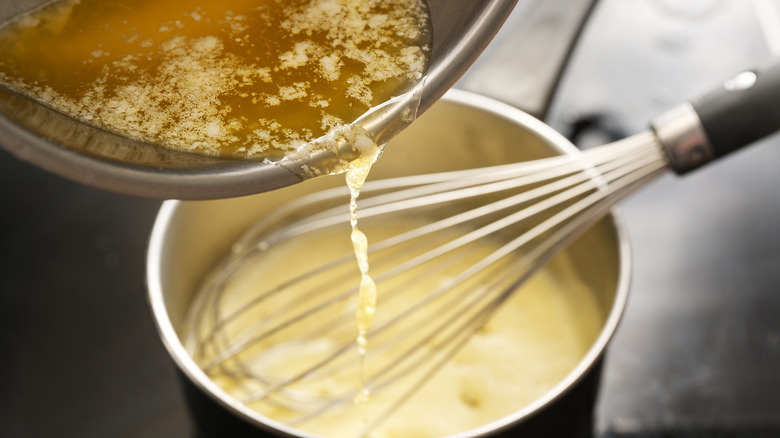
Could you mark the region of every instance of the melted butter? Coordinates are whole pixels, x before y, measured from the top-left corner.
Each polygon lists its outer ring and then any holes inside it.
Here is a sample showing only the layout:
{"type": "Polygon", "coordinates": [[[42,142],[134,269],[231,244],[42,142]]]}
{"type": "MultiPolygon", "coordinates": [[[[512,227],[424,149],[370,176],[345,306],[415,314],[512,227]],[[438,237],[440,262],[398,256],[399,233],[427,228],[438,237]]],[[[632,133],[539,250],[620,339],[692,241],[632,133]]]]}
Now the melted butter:
{"type": "Polygon", "coordinates": [[[0,26],[0,81],[60,111],[91,124],[139,140],[193,153],[253,159],[280,158],[335,128],[351,122],[376,105],[404,92],[420,81],[427,65],[430,35],[427,10],[423,0],[112,0],[61,0],[0,26]]]}
{"type": "MultiPolygon", "coordinates": [[[[366,384],[366,371],[365,360],[368,341],[367,336],[376,311],[377,303],[377,292],[376,285],[369,272],[368,247],[367,237],[358,227],[357,201],[362,187],[370,171],[371,167],[378,157],[381,148],[366,136],[362,136],[353,144],[360,152],[360,157],[350,163],[346,175],[346,179],[350,192],[349,210],[351,230],[351,239],[360,274],[360,279],[355,317],[357,335],[356,341],[359,358],[360,388],[354,399],[357,405],[365,407],[369,403],[370,394],[366,384]]],[[[364,409],[364,419],[368,424],[367,411],[364,409]]]]}

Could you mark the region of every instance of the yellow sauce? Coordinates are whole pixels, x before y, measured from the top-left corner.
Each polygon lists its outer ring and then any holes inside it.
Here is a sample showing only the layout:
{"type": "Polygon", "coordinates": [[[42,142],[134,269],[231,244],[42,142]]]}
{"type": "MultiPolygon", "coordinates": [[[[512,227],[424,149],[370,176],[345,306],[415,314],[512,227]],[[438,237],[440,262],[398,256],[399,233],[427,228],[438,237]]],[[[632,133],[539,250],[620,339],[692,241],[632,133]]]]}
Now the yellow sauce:
{"type": "Polygon", "coordinates": [[[279,158],[341,125],[350,123],[372,107],[404,92],[422,79],[428,61],[430,32],[424,0],[61,0],[0,26],[0,82],[80,120],[138,140],[188,152],[250,159],[279,158]]]}
{"type": "MultiPolygon", "coordinates": [[[[535,275],[500,308],[494,315],[403,407],[367,435],[376,438],[411,438],[438,437],[469,430],[502,418],[537,400],[571,372],[595,340],[604,321],[593,292],[580,282],[570,262],[563,256],[535,275]]],[[[354,295],[259,342],[243,348],[240,354],[207,371],[209,376],[228,393],[265,416],[281,422],[293,421],[310,408],[305,399],[335,399],[356,389],[358,369],[354,362],[354,352],[348,352],[320,373],[298,382],[285,384],[285,390],[258,401],[246,398],[269,388],[254,377],[259,376],[276,384],[316,363],[341,346],[354,343],[354,311],[361,305],[354,295]]],[[[377,284],[379,303],[368,338],[365,375],[370,378],[386,365],[389,357],[405,355],[399,352],[420,340],[419,333],[444,321],[449,307],[467,300],[456,296],[452,302],[433,303],[404,325],[377,333],[378,328],[501,245],[497,241],[483,239],[473,244],[447,268],[439,272],[431,263],[377,284]],[[401,341],[385,354],[380,352],[388,339],[401,341]]],[[[230,314],[264,290],[268,290],[325,261],[334,260],[354,250],[339,227],[273,245],[269,250],[246,261],[237,275],[225,285],[218,303],[221,315],[230,314]]],[[[217,338],[228,339],[249,327],[252,334],[263,331],[299,311],[331,298],[352,287],[359,274],[353,263],[346,263],[344,269],[329,270],[327,275],[318,275],[246,310],[228,326],[220,327],[217,338]],[[263,328],[255,325],[259,321],[268,322],[263,328]]],[[[365,414],[371,424],[423,376],[424,370],[416,368],[404,378],[384,388],[372,390],[369,405],[357,406],[347,398],[340,408],[324,412],[294,427],[326,437],[340,438],[360,436],[366,424],[365,414]]],[[[427,222],[424,218],[394,220],[361,219],[361,228],[376,242],[427,222]]],[[[488,270],[463,285],[469,294],[478,292],[498,274],[488,270]]],[[[378,275],[400,259],[378,253],[372,257],[372,271],[378,275]]],[[[207,346],[195,360],[204,365],[220,349],[207,346]]],[[[211,333],[214,327],[207,317],[196,328],[202,333],[211,333]]],[[[427,344],[417,349],[424,352],[434,351],[437,347],[427,344]]],[[[453,229],[452,235],[462,235],[464,230],[453,229]]]]}

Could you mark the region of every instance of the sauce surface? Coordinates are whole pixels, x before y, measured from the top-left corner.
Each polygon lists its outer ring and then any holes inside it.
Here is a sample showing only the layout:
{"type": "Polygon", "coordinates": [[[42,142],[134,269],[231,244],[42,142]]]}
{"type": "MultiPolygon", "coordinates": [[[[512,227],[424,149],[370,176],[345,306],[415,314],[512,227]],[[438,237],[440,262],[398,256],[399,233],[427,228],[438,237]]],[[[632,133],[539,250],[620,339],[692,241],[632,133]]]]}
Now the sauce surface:
{"type": "MultiPolygon", "coordinates": [[[[499,310],[432,378],[423,377],[432,359],[406,370],[406,363],[392,366],[404,376],[381,389],[370,385],[370,403],[354,405],[351,394],[360,394],[357,376],[362,372],[368,381],[412,347],[421,354],[436,353],[450,330],[472,333],[458,323],[448,323],[452,309],[468,302],[498,275],[507,271],[486,270],[446,295],[401,324],[379,331],[382,327],[455,276],[498,248],[501,242],[481,238],[445,265],[427,264],[384,281],[377,280],[376,314],[372,314],[364,370],[359,370],[352,349],[327,365],[318,365],[335,351],[355,343],[355,311],[363,304],[353,293],[341,301],[335,298],[353,289],[360,274],[353,260],[292,285],[286,282],[325,262],[336,260],[354,251],[350,242],[344,238],[345,225],[274,244],[271,249],[251,255],[222,287],[205,314],[210,315],[214,304],[219,320],[234,314],[225,326],[207,318],[198,319],[190,334],[207,340],[194,358],[223,390],[265,416],[321,436],[336,438],[359,436],[366,426],[381,418],[410,387],[420,387],[411,399],[367,435],[373,438],[433,438],[462,432],[493,422],[520,409],[547,393],[574,369],[596,339],[604,320],[593,291],[582,282],[568,258],[560,257],[533,276],[499,310]],[[242,346],[238,354],[219,362],[219,366],[206,366],[226,347],[220,343],[236,339],[257,339],[242,346]],[[323,302],[334,303],[262,339],[254,337],[323,302]],[[343,403],[301,423],[294,423],[307,412],[315,411],[323,402],[343,398],[343,403]],[[442,322],[442,336],[416,347],[442,322]],[[283,292],[257,302],[259,295],[284,285],[283,292]],[[288,378],[307,372],[315,364],[318,371],[290,383],[288,378]],[[278,382],[285,382],[284,389],[276,392],[278,382]]],[[[407,215],[409,220],[361,219],[361,228],[375,243],[426,223],[427,219],[407,215]]],[[[412,257],[405,249],[399,254],[373,254],[371,268],[376,280],[391,267],[412,257]]],[[[482,302],[468,306],[466,318],[488,305],[482,302]]],[[[408,250],[424,251],[416,244],[408,250]]],[[[452,230],[454,238],[464,230],[452,230]]]]}
{"type": "Polygon", "coordinates": [[[428,63],[430,34],[427,9],[423,0],[112,0],[61,0],[0,27],[0,81],[60,111],[98,127],[146,142],[188,152],[248,159],[280,158],[340,125],[348,124],[374,106],[404,92],[421,80],[428,63]]]}

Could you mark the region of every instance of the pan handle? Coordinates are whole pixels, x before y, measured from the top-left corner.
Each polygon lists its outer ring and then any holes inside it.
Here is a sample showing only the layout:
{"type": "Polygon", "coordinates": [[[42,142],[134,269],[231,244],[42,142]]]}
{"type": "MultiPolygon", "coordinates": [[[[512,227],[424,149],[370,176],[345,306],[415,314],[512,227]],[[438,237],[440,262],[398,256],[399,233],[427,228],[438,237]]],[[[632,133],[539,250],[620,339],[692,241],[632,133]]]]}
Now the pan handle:
{"type": "Polygon", "coordinates": [[[499,32],[485,51],[456,86],[463,89],[494,98],[519,108],[540,119],[546,116],[554,93],[578,38],[598,0],[538,0],[534,2],[519,2],[499,32]],[[490,68],[480,68],[483,64],[490,68]]]}
{"type": "Polygon", "coordinates": [[[776,59],[772,65],[742,72],[726,81],[717,89],[692,102],[693,107],[700,117],[703,128],[709,138],[715,157],[720,157],[758,140],[780,129],[780,63],[776,59]]]}

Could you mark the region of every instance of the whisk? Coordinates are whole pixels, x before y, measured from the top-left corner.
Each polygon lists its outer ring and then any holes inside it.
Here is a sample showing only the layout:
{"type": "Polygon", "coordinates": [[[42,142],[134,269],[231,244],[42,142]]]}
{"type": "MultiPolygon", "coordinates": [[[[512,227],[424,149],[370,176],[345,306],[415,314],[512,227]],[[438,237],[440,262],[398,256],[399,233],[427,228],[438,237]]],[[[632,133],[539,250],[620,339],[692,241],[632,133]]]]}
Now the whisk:
{"type": "MultiPolygon", "coordinates": [[[[655,120],[650,131],[578,154],[491,167],[367,182],[363,188],[360,209],[361,223],[387,235],[368,247],[372,273],[383,298],[377,318],[368,336],[369,344],[364,384],[373,395],[392,391],[393,399],[364,429],[371,430],[397,410],[468,341],[535,271],[611,210],[616,203],[670,169],[682,174],[780,129],[780,66],[737,74],[720,89],[694,103],[681,105],[655,120]],[[428,288],[421,296],[407,295],[408,291],[423,284],[428,288]],[[491,241],[486,250],[474,251],[474,247],[491,241]],[[426,283],[432,278],[442,279],[434,284],[426,283]]],[[[357,291],[354,256],[347,248],[342,256],[327,254],[319,265],[302,260],[279,280],[266,282],[243,301],[236,302],[226,295],[226,286],[244,274],[254,260],[276,257],[290,245],[311,240],[309,253],[320,249],[316,240],[333,230],[346,238],[347,215],[343,206],[344,190],[336,189],[316,193],[293,201],[255,224],[233,247],[232,252],[203,284],[189,312],[187,348],[206,373],[237,385],[236,397],[245,404],[264,402],[292,411],[288,424],[297,426],[349,403],[361,392],[360,384],[326,391],[320,382],[342,375],[355,376],[354,298],[357,291]]]]}

